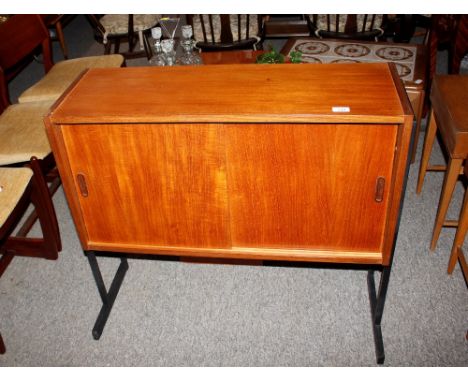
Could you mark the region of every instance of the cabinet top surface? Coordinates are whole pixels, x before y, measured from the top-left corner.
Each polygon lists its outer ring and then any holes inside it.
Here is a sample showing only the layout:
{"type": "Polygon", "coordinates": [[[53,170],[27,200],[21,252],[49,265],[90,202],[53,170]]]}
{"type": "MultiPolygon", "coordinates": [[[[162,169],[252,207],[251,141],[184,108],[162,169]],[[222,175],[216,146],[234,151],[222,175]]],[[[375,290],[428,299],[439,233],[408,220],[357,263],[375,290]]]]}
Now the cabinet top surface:
{"type": "Polygon", "coordinates": [[[146,67],[90,69],[81,78],[55,106],[50,116],[52,123],[102,123],[215,122],[363,122],[402,123],[405,112],[396,89],[390,68],[387,64],[271,65],[244,64],[240,65],[210,65],[191,67],[146,67]]]}

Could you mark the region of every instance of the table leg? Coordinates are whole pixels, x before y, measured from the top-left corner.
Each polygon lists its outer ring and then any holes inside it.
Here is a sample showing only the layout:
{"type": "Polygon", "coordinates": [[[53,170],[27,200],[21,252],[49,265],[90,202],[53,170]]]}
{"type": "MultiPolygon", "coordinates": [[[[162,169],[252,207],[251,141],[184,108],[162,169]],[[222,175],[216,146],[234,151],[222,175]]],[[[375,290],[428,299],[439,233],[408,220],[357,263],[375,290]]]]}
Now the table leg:
{"type": "Polygon", "coordinates": [[[432,150],[437,130],[437,125],[435,119],[435,115],[432,109],[428,119],[428,125],[425,137],[420,167],[417,185],[417,189],[416,191],[418,195],[421,191],[427,169],[429,160],[432,150]]]}
{"type": "Polygon", "coordinates": [[[112,282],[109,291],[107,291],[96,258],[94,251],[84,251],[90,264],[97,287],[102,300],[103,304],[92,331],[93,338],[97,340],[101,337],[104,327],[110,314],[111,310],[120,288],[127,270],[128,270],[128,265],[126,257],[120,257],[121,263],[112,282]]]}
{"type": "Polygon", "coordinates": [[[68,59],[68,52],[64,37],[62,25],[60,19],[56,24],[55,26],[56,28],[57,37],[62,50],[63,54],[65,60],[68,59]]]}
{"type": "Polygon", "coordinates": [[[447,273],[451,274],[452,273],[460,254],[462,256],[464,254],[460,253],[465,237],[466,233],[468,229],[468,192],[465,192],[464,199],[460,215],[459,220],[458,226],[454,240],[449,261],[447,273]]]}
{"type": "Polygon", "coordinates": [[[450,158],[447,166],[447,170],[445,174],[444,181],[442,189],[435,222],[433,232],[430,248],[431,250],[435,249],[441,230],[445,220],[446,215],[457,180],[463,163],[463,159],[455,158],[450,158]]]}
{"type": "Polygon", "coordinates": [[[413,146],[411,150],[411,164],[414,163],[418,144],[421,126],[421,121],[422,117],[425,94],[424,90],[419,93],[418,99],[416,101],[417,105],[416,106],[415,119],[416,117],[416,125],[415,129],[413,146]]]}
{"type": "Polygon", "coordinates": [[[4,354],[6,352],[6,348],[2,337],[0,333],[0,354],[4,354]]]}
{"type": "Polygon", "coordinates": [[[377,364],[383,364],[385,359],[383,340],[381,328],[381,323],[389,281],[391,266],[387,266],[382,269],[378,293],[376,294],[374,275],[375,270],[368,270],[368,286],[372,323],[376,355],[377,364]]]}

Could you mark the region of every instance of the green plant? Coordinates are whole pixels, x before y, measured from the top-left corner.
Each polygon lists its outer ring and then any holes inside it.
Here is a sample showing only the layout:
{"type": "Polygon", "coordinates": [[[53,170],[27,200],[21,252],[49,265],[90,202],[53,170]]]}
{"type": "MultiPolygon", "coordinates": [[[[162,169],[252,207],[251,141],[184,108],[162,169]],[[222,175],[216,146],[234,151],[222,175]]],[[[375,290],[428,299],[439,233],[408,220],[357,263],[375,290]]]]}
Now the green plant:
{"type": "Polygon", "coordinates": [[[285,58],[284,55],[278,52],[271,45],[269,46],[270,50],[269,51],[262,54],[257,57],[256,62],[260,64],[269,64],[280,63],[284,63],[285,58]]]}
{"type": "Polygon", "coordinates": [[[290,62],[293,63],[301,63],[302,61],[302,52],[296,51],[292,51],[289,56],[290,58],[290,62]]]}

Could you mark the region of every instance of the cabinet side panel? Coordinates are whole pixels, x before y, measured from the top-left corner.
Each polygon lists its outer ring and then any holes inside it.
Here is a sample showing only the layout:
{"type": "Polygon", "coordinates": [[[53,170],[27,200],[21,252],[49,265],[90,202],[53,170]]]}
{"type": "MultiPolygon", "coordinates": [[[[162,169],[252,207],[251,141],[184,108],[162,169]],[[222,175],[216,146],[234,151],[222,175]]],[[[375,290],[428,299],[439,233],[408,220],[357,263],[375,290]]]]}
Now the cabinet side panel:
{"type": "Polygon", "coordinates": [[[369,125],[273,124],[269,125],[230,125],[226,127],[228,175],[232,243],[234,247],[285,248],[313,248],[319,250],[381,252],[384,234],[396,138],[397,125],[369,125]],[[386,183],[380,196],[376,202],[376,189],[379,178],[384,178],[386,183]]]}
{"type": "Polygon", "coordinates": [[[48,137],[53,153],[67,200],[78,235],[83,249],[87,249],[88,237],[81,210],[78,195],[76,194],[68,156],[65,144],[63,140],[62,127],[61,125],[56,125],[50,122],[50,116],[45,116],[44,121],[48,137]]]}
{"type": "Polygon", "coordinates": [[[166,125],[121,124],[117,125],[69,125],[63,127],[63,134],[69,157],[75,185],[90,242],[111,243],[116,246],[137,245],[212,248],[225,248],[230,246],[227,218],[227,206],[225,164],[224,130],[216,125],[166,125]]]}

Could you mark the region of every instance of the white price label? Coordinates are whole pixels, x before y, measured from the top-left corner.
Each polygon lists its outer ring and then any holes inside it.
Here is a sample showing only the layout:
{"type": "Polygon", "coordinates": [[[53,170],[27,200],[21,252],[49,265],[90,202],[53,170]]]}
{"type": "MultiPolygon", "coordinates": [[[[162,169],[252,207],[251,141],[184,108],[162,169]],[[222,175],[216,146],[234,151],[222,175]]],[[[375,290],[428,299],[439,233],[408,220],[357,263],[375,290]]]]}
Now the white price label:
{"type": "Polygon", "coordinates": [[[332,112],[337,113],[345,113],[350,112],[350,107],[348,106],[332,106],[332,112]]]}

